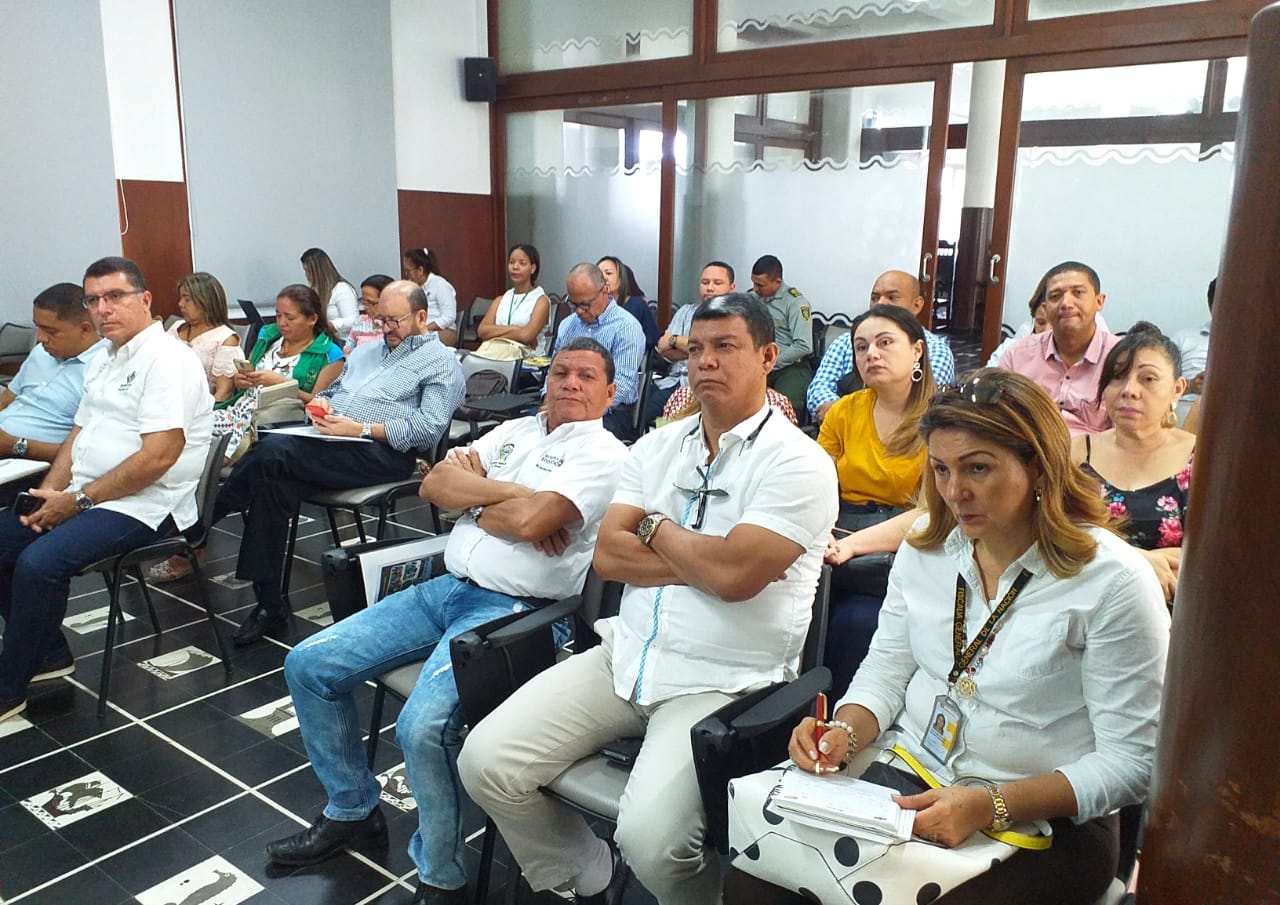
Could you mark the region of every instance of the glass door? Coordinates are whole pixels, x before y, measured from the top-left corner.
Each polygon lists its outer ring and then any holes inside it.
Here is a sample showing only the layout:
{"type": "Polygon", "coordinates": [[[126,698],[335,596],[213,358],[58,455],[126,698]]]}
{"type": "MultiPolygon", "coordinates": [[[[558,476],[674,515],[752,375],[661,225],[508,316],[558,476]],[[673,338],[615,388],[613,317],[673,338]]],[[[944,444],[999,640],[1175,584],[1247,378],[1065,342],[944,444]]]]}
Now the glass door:
{"type": "Polygon", "coordinates": [[[1002,323],[1015,327],[1028,318],[1028,300],[1042,273],[1063,260],[1080,260],[1096,269],[1107,297],[1102,313],[1111,332],[1125,332],[1137,319],[1153,322],[1169,335],[1197,328],[1207,320],[1206,286],[1217,274],[1232,190],[1235,131],[1244,73],[1244,58],[1227,60],[1193,60],[1131,66],[1019,73],[1011,71],[1006,91],[1019,91],[1021,114],[1014,153],[1001,155],[999,184],[1013,189],[999,192],[992,241],[984,330],[986,352],[994,346],[1002,323]]]}

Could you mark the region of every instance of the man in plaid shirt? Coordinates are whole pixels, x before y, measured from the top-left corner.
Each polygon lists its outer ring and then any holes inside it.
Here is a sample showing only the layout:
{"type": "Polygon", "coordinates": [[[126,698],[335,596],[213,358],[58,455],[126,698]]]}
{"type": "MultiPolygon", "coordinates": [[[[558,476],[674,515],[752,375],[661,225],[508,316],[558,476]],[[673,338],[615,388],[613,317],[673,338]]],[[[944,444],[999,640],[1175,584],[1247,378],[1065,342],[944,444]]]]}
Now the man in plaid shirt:
{"type": "Polygon", "coordinates": [[[464,397],[465,379],[453,351],[427,330],[427,299],[421,287],[409,281],[395,281],[382,290],[375,322],[383,330],[384,342],[363,344],[353,350],[340,377],[312,400],[328,412],[311,420],[321,438],[266,433],[234,468],[218,493],[214,521],[235,510],[245,513],[236,577],[253,583],[257,604],[232,637],[237,645],[246,645],[285,627],[289,615],[281,587],[289,523],[306,488],[346,489],[406,479],[413,474],[418,456],[432,451],[464,397]],[[336,442],[326,437],[359,439],[365,442],[336,442]]]}

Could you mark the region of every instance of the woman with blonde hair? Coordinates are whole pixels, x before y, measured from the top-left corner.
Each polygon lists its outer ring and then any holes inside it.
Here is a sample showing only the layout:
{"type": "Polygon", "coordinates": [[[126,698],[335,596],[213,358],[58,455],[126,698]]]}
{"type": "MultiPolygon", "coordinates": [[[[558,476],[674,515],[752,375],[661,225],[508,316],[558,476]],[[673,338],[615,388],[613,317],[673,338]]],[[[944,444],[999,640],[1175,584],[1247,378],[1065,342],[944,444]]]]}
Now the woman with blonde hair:
{"type": "Polygon", "coordinates": [[[245,358],[239,336],[229,324],[225,291],[219,281],[208,272],[195,272],[178,281],[178,308],[182,319],[168,329],[169,334],[192,348],[204,367],[215,402],[223,402],[230,398],[234,390],[235,360],[245,358]]]}
{"type": "Polygon", "coordinates": [[[1172,602],[1176,588],[1196,439],[1195,435],[1177,427],[1176,406],[1188,383],[1182,374],[1180,349],[1153,324],[1138,321],[1106,355],[1099,380],[1098,402],[1104,404],[1113,427],[1100,433],[1077,435],[1072,442],[1072,459],[1096,481],[1121,534],[1147,558],[1161,584],[1167,600],[1172,602]]]}
{"type": "MultiPolygon", "coordinates": [[[[1069,433],[1053,400],[1035,382],[1012,372],[984,368],[964,383],[939,390],[919,423],[930,463],[922,494],[927,513],[898,554],[871,649],[818,740],[815,718],[804,719],[793,732],[788,751],[798,768],[821,776],[836,772],[859,750],[872,746],[881,751],[861,777],[899,791],[894,800],[914,812],[913,835],[941,847],[973,849],[981,832],[1004,833],[1017,824],[1019,841],[1028,839],[1034,821],[1047,821],[1053,830],[1051,846],[1003,848],[1004,860],[974,862],[971,876],[932,900],[938,905],[1037,903],[1064,905],[1095,902],[1114,876],[1118,851],[1116,809],[1144,800],[1150,781],[1168,642],[1169,617],[1157,581],[1141,555],[1107,528],[1108,513],[1094,482],[1071,462],[1069,433]],[[953,731],[932,732],[938,714],[953,731]]],[[[751,893],[752,902],[783,901],[783,891],[770,887],[751,893]]],[[[726,901],[747,901],[746,896],[726,891],[726,901]]],[[[846,879],[850,884],[869,877],[856,871],[846,879]]],[[[922,882],[915,876],[901,878],[904,887],[922,882]]]]}
{"type": "Polygon", "coordinates": [[[345,340],[359,313],[359,294],[353,285],[343,278],[326,252],[314,246],[303,253],[300,260],[308,284],[316,293],[326,310],[326,319],[335,332],[335,339],[340,343],[345,340]]]}

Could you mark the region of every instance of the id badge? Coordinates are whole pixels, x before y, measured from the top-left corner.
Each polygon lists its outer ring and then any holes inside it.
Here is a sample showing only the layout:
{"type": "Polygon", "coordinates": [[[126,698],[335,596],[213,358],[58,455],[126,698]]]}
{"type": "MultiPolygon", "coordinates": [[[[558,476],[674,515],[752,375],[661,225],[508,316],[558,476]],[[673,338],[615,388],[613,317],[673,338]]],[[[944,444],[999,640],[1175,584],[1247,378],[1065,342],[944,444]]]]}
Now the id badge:
{"type": "Polygon", "coordinates": [[[921,742],[923,749],[935,758],[940,763],[946,763],[954,751],[964,717],[957,704],[946,694],[936,696],[932,713],[921,742]]]}

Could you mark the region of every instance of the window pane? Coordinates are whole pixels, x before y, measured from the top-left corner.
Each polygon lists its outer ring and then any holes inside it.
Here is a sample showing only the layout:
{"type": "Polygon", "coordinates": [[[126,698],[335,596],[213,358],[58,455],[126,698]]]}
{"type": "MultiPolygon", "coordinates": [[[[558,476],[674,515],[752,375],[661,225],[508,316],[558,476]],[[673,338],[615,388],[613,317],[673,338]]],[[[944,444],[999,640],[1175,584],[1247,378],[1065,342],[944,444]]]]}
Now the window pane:
{"type": "Polygon", "coordinates": [[[992,25],[994,17],[994,0],[857,0],[834,7],[824,0],[719,0],[719,18],[718,51],[729,51],[867,37],[932,31],[963,27],[992,25]]]}
{"type": "Polygon", "coordinates": [[[1246,58],[1242,57],[1229,59],[1228,65],[1223,108],[1225,112],[1238,112],[1240,109],[1246,71],[1246,58]]]}
{"type": "Polygon", "coordinates": [[[874,278],[888,268],[917,272],[924,210],[933,87],[931,82],[680,102],[677,151],[674,306],[697,301],[700,269],[709,259],[727,260],[735,269],[738,289],[748,289],[751,264],[763,254],[776,254],[783,263],[786,282],[802,290],[817,312],[855,314],[865,310],[874,278]]]}
{"type": "Polygon", "coordinates": [[[1027,75],[1024,83],[1023,121],[1171,115],[1202,112],[1208,62],[1194,61],[1098,69],[1035,73],[1027,75]]]}
{"type": "Polygon", "coordinates": [[[654,104],[509,114],[506,119],[508,244],[531,243],[539,249],[541,260],[540,284],[547,293],[563,297],[568,270],[579,261],[595,261],[605,255],[615,255],[631,266],[648,297],[656,296],[661,144],[661,106],[654,104]]]}
{"type": "Polygon", "coordinates": [[[554,3],[539,3],[534,0],[501,0],[499,8],[500,33],[499,66],[502,73],[517,73],[686,56],[692,52],[693,0],[558,0],[554,3]]]}
{"type": "Polygon", "coordinates": [[[1044,19],[1098,13],[1103,13],[1197,2],[1209,2],[1209,0],[1030,0],[1029,19],[1044,19]]]}

